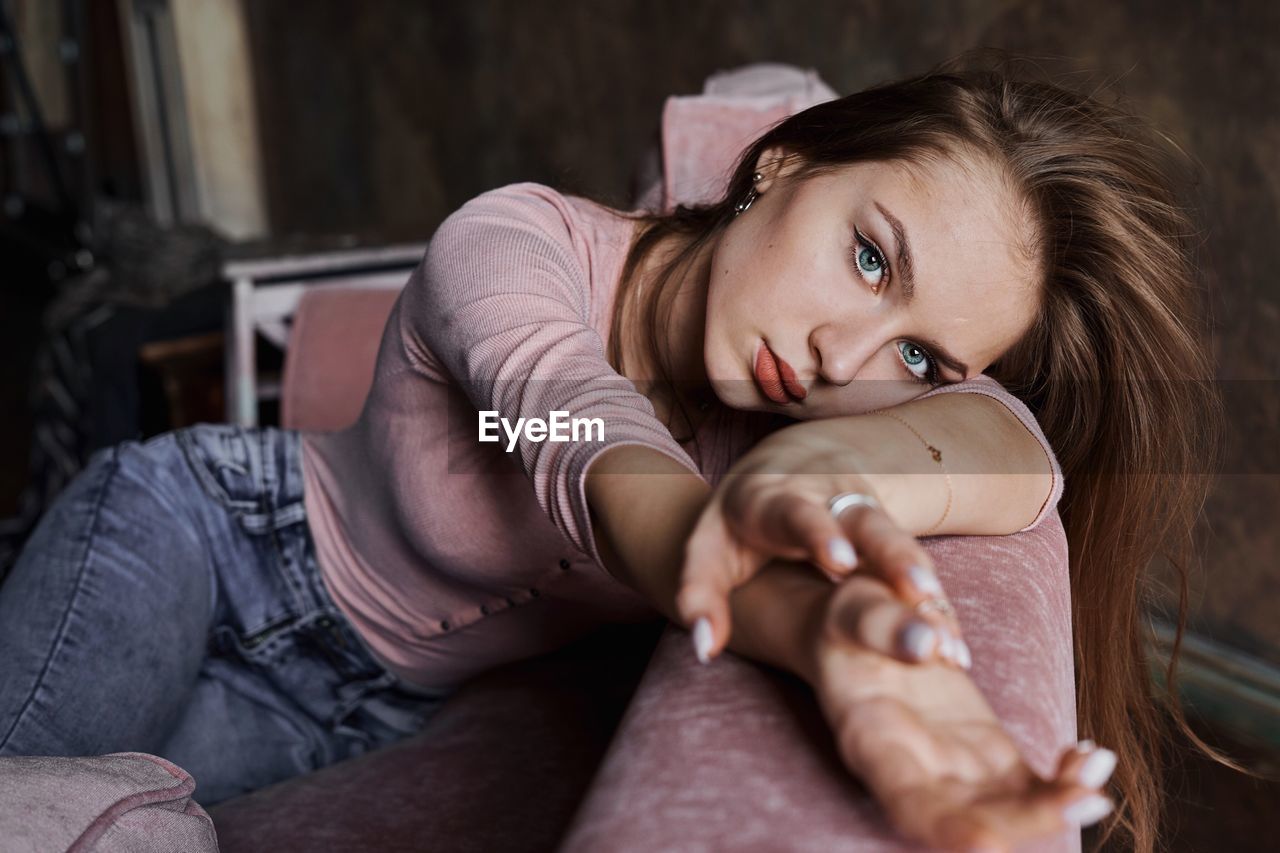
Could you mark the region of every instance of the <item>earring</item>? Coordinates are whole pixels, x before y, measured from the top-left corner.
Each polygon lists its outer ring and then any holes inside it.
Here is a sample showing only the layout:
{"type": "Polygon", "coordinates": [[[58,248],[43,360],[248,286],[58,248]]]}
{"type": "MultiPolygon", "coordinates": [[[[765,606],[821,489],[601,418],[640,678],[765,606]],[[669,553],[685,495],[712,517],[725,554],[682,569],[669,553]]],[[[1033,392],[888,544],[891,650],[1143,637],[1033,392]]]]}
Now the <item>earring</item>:
{"type": "MultiPolygon", "coordinates": [[[[735,205],[735,216],[739,215],[747,210],[758,196],[759,194],[753,186],[744,200],[735,205]]],[[[753,184],[757,183],[764,177],[758,172],[753,173],[753,184]]]]}

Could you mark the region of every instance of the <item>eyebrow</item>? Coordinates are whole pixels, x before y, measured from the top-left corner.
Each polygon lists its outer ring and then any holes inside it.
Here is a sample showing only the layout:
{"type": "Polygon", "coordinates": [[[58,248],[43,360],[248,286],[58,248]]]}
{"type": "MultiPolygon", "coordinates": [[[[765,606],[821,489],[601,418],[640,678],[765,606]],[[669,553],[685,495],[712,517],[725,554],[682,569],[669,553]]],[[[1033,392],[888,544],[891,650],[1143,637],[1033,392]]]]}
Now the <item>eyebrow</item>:
{"type": "MultiPolygon", "coordinates": [[[[900,271],[904,300],[909,304],[914,299],[916,286],[912,256],[905,228],[897,218],[878,202],[874,202],[875,206],[888,223],[894,240],[898,267],[900,271]]],[[[969,369],[967,364],[956,357],[935,340],[921,338],[918,342],[926,347],[937,360],[959,374],[963,380],[968,378],[969,369]]]]}
{"type": "Polygon", "coordinates": [[[902,286],[905,300],[908,304],[913,300],[915,293],[915,282],[913,261],[904,225],[898,219],[878,202],[874,205],[888,223],[895,242],[896,257],[902,276],[902,286]]]}

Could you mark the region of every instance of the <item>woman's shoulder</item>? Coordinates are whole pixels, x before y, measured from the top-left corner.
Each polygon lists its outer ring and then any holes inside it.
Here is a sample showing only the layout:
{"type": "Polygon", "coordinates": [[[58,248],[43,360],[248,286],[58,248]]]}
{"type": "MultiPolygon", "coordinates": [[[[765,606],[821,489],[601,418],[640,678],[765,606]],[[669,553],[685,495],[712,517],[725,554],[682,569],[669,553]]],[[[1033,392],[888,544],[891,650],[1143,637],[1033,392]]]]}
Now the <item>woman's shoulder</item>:
{"type": "Polygon", "coordinates": [[[542,227],[553,236],[571,238],[575,232],[594,229],[604,220],[614,220],[622,217],[622,212],[586,197],[566,192],[538,182],[526,181],[512,183],[481,192],[456,209],[444,222],[480,216],[493,221],[542,227]]]}
{"type": "Polygon", "coordinates": [[[560,206],[566,203],[568,195],[548,185],[530,181],[522,181],[510,183],[483,191],[472,197],[460,207],[458,211],[476,208],[511,205],[536,207],[542,205],[560,206]]]}
{"type": "Polygon", "coordinates": [[[448,282],[470,282],[468,288],[493,293],[506,289],[512,292],[548,294],[577,307],[584,316],[604,317],[614,273],[627,248],[633,224],[625,219],[614,220],[615,210],[537,182],[517,182],[481,192],[452,212],[431,235],[424,259],[425,278],[434,290],[447,289],[448,282]]]}
{"type": "Polygon", "coordinates": [[[526,267],[530,264],[545,265],[568,272],[577,272],[580,240],[576,214],[568,197],[551,187],[533,182],[518,182],[483,191],[465,202],[446,217],[431,234],[425,259],[429,266],[439,269],[476,271],[479,264],[491,273],[495,268],[526,267]]]}
{"type": "Polygon", "coordinates": [[[631,243],[636,223],[621,212],[589,198],[572,194],[541,183],[527,181],[509,184],[482,192],[465,203],[441,223],[430,242],[470,254],[478,248],[491,256],[516,262],[545,263],[591,281],[591,290],[603,293],[608,290],[600,276],[611,276],[631,243]]]}

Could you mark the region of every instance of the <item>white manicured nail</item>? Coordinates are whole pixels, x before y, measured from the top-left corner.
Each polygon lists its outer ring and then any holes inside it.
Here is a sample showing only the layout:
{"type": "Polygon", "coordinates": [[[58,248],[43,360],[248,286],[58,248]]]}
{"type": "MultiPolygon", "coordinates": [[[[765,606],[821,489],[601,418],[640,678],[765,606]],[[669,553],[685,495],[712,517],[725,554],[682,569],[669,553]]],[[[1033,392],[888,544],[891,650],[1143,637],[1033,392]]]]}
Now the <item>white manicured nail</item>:
{"type": "Polygon", "coordinates": [[[850,569],[854,568],[857,563],[856,553],[851,543],[844,539],[834,538],[829,541],[828,549],[831,559],[836,563],[850,569]]]}
{"type": "Polygon", "coordinates": [[[950,631],[944,628],[940,630],[941,638],[941,642],[939,648],[939,652],[943,658],[951,662],[958,664],[958,654],[956,648],[957,639],[952,635],[950,631]]]}
{"type": "Polygon", "coordinates": [[[695,622],[692,634],[693,644],[698,661],[703,664],[707,664],[710,660],[710,654],[713,642],[712,628],[708,618],[700,616],[695,622]]]}
{"type": "Polygon", "coordinates": [[[911,582],[922,594],[932,597],[939,597],[943,595],[943,589],[935,573],[921,565],[913,565],[907,571],[908,577],[911,582]]]}
{"type": "Polygon", "coordinates": [[[1062,813],[1065,820],[1082,827],[1091,825],[1112,811],[1113,805],[1107,798],[1096,794],[1092,794],[1067,806],[1062,813]]]}
{"type": "Polygon", "coordinates": [[[962,638],[956,638],[956,646],[958,661],[961,667],[967,671],[971,669],[972,663],[972,658],[971,653],[967,644],[962,638]]]}
{"type": "Polygon", "coordinates": [[[904,649],[917,660],[923,660],[929,657],[933,650],[938,645],[939,639],[937,633],[929,624],[912,620],[902,632],[901,641],[904,649]]]}
{"type": "Polygon", "coordinates": [[[1081,767],[1078,776],[1081,784],[1087,787],[1100,788],[1108,781],[1117,764],[1117,755],[1112,751],[1105,748],[1099,748],[1087,757],[1081,767]]]}
{"type": "Polygon", "coordinates": [[[1075,746],[1076,751],[1083,754],[1092,750],[1097,746],[1092,739],[1085,739],[1077,742],[1075,746]]]}

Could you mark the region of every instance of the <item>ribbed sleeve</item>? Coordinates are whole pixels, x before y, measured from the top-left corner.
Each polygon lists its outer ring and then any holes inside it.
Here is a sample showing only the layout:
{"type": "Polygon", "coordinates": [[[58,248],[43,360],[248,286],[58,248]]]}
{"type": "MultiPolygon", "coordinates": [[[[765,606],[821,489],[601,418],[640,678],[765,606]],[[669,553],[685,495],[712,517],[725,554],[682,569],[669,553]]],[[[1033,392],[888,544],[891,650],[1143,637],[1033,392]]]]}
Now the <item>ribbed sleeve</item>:
{"type": "Polygon", "coordinates": [[[651,402],[608,364],[603,339],[592,323],[592,298],[589,275],[575,249],[563,197],[538,184],[522,182],[478,195],[447,218],[433,235],[423,261],[406,286],[399,315],[401,342],[411,365],[431,375],[445,370],[458,384],[478,411],[494,411],[513,424],[519,417],[548,419],[553,411],[567,412],[569,418],[600,418],[605,428],[603,441],[532,441],[522,436],[512,452],[532,482],[538,503],[554,524],[570,541],[604,568],[595,543],[585,492],[585,476],[592,462],[607,449],[624,445],[643,445],[667,454],[701,477],[698,467],[657,418],[651,402]]]}
{"type": "Polygon", "coordinates": [[[980,374],[965,381],[941,386],[921,395],[917,400],[947,393],[979,393],[1001,402],[1014,415],[1039,443],[1050,464],[1052,479],[1050,491],[1034,520],[1018,532],[1024,532],[1038,526],[1056,506],[1063,493],[1064,479],[1059,462],[1035,417],[1026,404],[1011,393],[998,382],[985,374],[980,374]]]}

